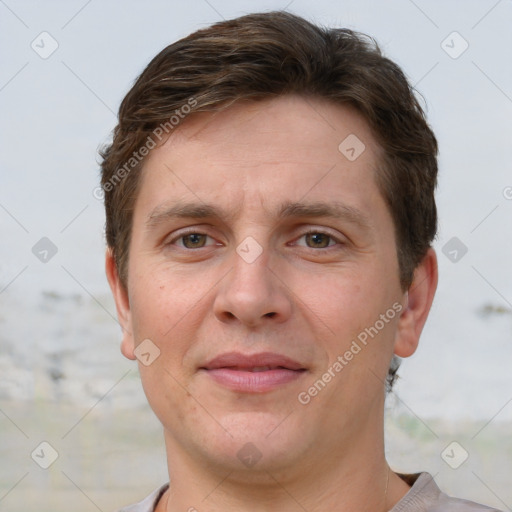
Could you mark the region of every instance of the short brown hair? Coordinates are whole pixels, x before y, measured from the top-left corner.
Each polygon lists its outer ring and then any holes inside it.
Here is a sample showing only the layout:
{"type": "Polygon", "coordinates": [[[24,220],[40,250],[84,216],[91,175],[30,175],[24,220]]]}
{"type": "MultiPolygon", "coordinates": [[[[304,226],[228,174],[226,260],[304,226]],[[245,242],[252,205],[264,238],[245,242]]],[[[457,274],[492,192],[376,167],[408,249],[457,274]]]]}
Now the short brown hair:
{"type": "Polygon", "coordinates": [[[105,199],[107,244],[112,249],[122,284],[127,285],[127,265],[133,213],[144,156],[141,151],[157,131],[165,127],[168,134],[184,113],[220,110],[241,99],[260,100],[291,94],[317,97],[338,104],[351,104],[365,118],[382,150],[376,181],[394,220],[401,287],[405,290],[411,285],[414,270],[424,257],[437,232],[437,214],[434,193],[437,182],[437,141],[404,74],[396,64],[383,56],[376,42],[370,37],[347,29],[319,27],[298,16],[282,11],[246,15],[202,29],[166,47],[146,67],[122,102],[112,142],[102,150],[102,184],[105,199]]]}

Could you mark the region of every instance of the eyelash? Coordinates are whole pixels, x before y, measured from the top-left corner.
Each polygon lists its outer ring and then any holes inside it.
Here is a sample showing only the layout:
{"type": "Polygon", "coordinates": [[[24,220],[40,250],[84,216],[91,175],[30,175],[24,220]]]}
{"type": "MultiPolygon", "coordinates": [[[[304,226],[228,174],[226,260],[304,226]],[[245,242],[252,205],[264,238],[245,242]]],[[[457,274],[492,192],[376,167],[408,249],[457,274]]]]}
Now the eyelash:
{"type": "MultiPolygon", "coordinates": [[[[305,232],[299,237],[295,240],[298,240],[308,235],[319,234],[327,236],[331,240],[329,241],[333,241],[338,245],[344,245],[344,243],[330,233],[326,231],[317,229],[310,229],[305,232]]],[[[174,245],[175,242],[184,238],[189,235],[195,234],[198,235],[203,235],[212,238],[208,234],[193,229],[183,232],[178,236],[174,238],[164,245],[174,245]]],[[[306,247],[304,248],[316,251],[321,249],[325,251],[329,249],[334,248],[334,245],[328,245],[327,247],[321,248],[306,247]]],[[[188,251],[196,251],[207,247],[199,247],[195,249],[192,249],[184,247],[179,248],[188,251]]]]}

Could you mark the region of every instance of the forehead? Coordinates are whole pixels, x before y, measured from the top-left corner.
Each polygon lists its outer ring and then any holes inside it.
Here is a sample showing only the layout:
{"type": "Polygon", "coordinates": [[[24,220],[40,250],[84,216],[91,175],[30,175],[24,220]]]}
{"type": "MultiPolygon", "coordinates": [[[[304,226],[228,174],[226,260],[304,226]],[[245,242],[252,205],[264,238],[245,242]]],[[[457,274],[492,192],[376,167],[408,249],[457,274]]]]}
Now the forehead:
{"type": "Polygon", "coordinates": [[[367,123],[355,107],[348,104],[338,104],[322,98],[293,95],[285,95],[276,98],[259,100],[240,100],[231,105],[214,112],[197,112],[184,119],[161,148],[178,151],[184,143],[194,144],[198,147],[203,144],[221,144],[216,148],[224,152],[243,149],[248,152],[261,149],[257,144],[266,143],[265,152],[270,159],[275,154],[285,153],[293,145],[293,152],[308,155],[318,160],[321,152],[314,150],[329,147],[330,151],[323,156],[331,161],[342,155],[350,161],[354,161],[362,153],[366,153],[364,160],[368,161],[379,152],[379,148],[367,123]],[[346,152],[352,147],[356,152],[346,152]]]}
{"type": "Polygon", "coordinates": [[[363,210],[372,204],[378,191],[373,180],[378,161],[379,148],[365,120],[352,106],[335,104],[325,100],[291,95],[263,101],[240,101],[221,111],[196,113],[186,118],[163,144],[152,150],[144,165],[139,201],[152,210],[164,208],[175,200],[194,199],[195,203],[223,203],[226,213],[229,207],[239,212],[243,205],[252,207],[266,214],[280,211],[278,206],[288,202],[298,203],[305,197],[309,202],[328,201],[345,203],[348,208],[363,210]]]}

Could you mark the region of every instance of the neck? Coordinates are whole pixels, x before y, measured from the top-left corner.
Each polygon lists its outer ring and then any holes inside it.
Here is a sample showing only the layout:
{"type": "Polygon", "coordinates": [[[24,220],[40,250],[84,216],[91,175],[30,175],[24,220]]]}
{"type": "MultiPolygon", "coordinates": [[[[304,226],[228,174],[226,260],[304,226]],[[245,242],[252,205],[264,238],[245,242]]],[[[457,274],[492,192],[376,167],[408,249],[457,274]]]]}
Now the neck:
{"type": "Polygon", "coordinates": [[[166,441],[170,480],[170,488],[159,504],[158,511],[167,512],[189,511],[214,512],[220,511],[255,512],[266,512],[278,510],[282,512],[295,512],[300,509],[312,512],[328,510],[356,510],[378,512],[389,511],[409,489],[408,485],[390,470],[385,459],[383,436],[374,436],[375,432],[368,432],[368,436],[363,434],[357,442],[327,450],[314,449],[314,455],[307,460],[299,461],[289,467],[265,467],[258,470],[256,464],[251,470],[243,470],[193,457],[187,452],[166,432],[166,441]]]}

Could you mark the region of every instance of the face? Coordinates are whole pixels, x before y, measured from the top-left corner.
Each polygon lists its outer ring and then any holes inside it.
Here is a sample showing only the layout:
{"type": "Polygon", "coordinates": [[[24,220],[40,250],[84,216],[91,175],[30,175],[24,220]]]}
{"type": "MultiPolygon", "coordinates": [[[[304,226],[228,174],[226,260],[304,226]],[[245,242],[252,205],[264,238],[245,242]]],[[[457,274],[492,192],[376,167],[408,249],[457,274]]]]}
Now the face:
{"type": "Polygon", "coordinates": [[[152,151],[146,162],[134,211],[126,293],[117,283],[116,301],[125,330],[122,351],[129,357],[144,353],[139,364],[143,386],[150,404],[164,427],[168,448],[211,463],[243,471],[246,455],[260,457],[257,467],[278,470],[348,453],[359,440],[380,436],[384,383],[392,353],[402,350],[401,320],[406,300],[400,286],[393,221],[375,182],[379,149],[367,125],[355,110],[323,101],[290,96],[266,101],[237,103],[219,114],[201,113],[187,118],[166,143],[152,151]]]}

